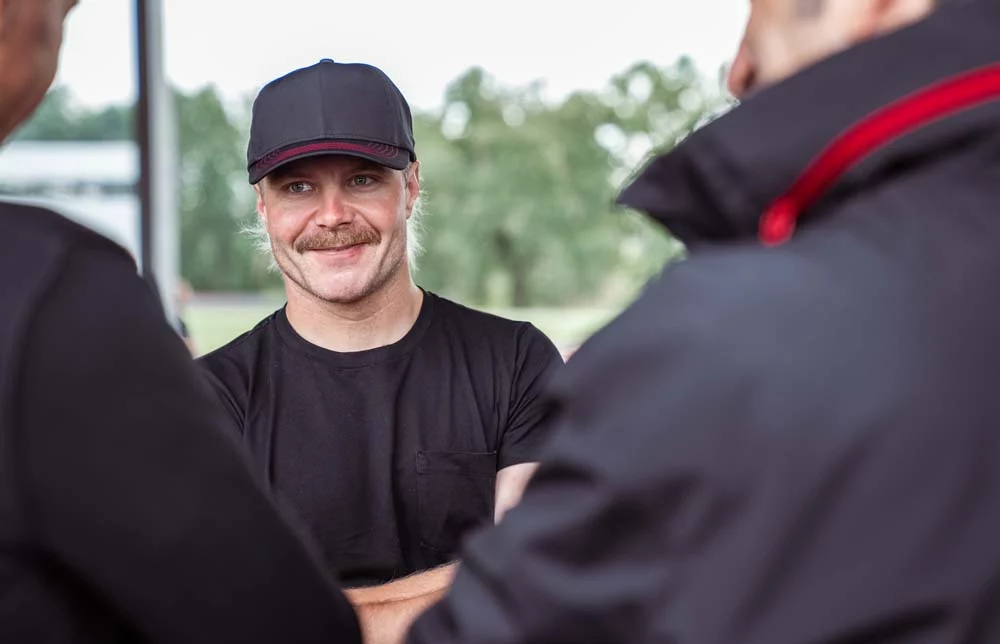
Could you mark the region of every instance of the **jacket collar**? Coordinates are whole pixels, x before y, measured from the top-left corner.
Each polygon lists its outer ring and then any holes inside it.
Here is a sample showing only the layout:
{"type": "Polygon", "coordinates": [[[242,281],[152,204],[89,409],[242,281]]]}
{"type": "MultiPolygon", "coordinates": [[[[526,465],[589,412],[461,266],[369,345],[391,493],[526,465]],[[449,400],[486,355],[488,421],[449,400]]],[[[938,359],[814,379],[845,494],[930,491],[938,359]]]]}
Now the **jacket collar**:
{"type": "Polygon", "coordinates": [[[792,220],[830,191],[850,191],[894,163],[931,153],[977,132],[1000,125],[1000,86],[991,92],[978,81],[978,95],[947,110],[933,108],[942,101],[943,87],[991,72],[1000,79],[1000,1],[974,0],[944,7],[917,24],[837,54],[757,94],[692,135],[672,151],[654,159],[618,198],[618,203],[648,213],[685,244],[728,240],[757,235],[763,213],[790,207],[792,220]],[[910,114],[912,124],[891,135],[873,138],[872,130],[893,111],[910,114]],[[824,163],[827,177],[811,200],[790,199],[824,163]],[[839,169],[830,164],[831,151],[851,145],[850,136],[854,136],[854,158],[842,157],[839,169]],[[931,111],[914,120],[912,103],[921,96],[931,111]]]}

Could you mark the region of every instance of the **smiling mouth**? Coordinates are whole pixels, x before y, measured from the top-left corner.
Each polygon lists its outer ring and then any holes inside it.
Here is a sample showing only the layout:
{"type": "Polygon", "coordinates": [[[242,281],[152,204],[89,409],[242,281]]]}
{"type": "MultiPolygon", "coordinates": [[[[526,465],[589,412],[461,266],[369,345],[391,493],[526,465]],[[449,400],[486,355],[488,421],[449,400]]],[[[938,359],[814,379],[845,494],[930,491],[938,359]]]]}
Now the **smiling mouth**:
{"type": "Polygon", "coordinates": [[[320,252],[341,252],[351,250],[365,245],[367,244],[362,243],[353,244],[333,247],[326,247],[320,248],[310,249],[311,251],[320,252]]]}

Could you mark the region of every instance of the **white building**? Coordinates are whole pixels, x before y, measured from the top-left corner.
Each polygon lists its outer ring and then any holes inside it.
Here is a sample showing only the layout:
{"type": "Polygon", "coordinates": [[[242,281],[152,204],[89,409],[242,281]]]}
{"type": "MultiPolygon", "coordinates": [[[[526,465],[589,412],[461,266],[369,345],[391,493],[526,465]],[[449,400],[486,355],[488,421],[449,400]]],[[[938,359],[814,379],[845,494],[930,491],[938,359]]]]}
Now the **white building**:
{"type": "Polygon", "coordinates": [[[92,228],[120,244],[140,260],[140,207],[136,192],[139,175],[138,149],[132,141],[90,142],[30,142],[14,141],[0,149],[0,199],[11,201],[28,201],[49,207],[92,228]]]}

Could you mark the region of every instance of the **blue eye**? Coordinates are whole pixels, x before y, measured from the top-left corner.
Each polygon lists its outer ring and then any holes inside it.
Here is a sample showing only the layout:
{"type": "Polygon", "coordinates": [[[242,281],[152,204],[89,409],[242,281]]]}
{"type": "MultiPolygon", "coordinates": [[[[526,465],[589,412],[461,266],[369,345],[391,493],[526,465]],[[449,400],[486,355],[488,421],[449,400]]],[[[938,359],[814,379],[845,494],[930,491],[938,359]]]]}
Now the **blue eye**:
{"type": "Polygon", "coordinates": [[[287,185],[285,190],[291,193],[302,193],[311,190],[311,185],[306,182],[299,181],[297,182],[293,182],[287,185]]]}

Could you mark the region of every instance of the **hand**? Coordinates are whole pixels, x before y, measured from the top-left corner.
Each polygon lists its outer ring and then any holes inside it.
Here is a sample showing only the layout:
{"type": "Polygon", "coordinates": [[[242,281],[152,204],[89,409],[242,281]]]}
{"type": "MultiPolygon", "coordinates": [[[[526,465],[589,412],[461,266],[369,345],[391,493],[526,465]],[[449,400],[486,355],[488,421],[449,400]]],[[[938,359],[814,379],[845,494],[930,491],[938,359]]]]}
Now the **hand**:
{"type": "Polygon", "coordinates": [[[443,598],[447,592],[446,588],[411,598],[371,603],[356,600],[358,594],[349,590],[344,592],[355,608],[365,644],[403,644],[413,622],[426,610],[443,598]]]}

